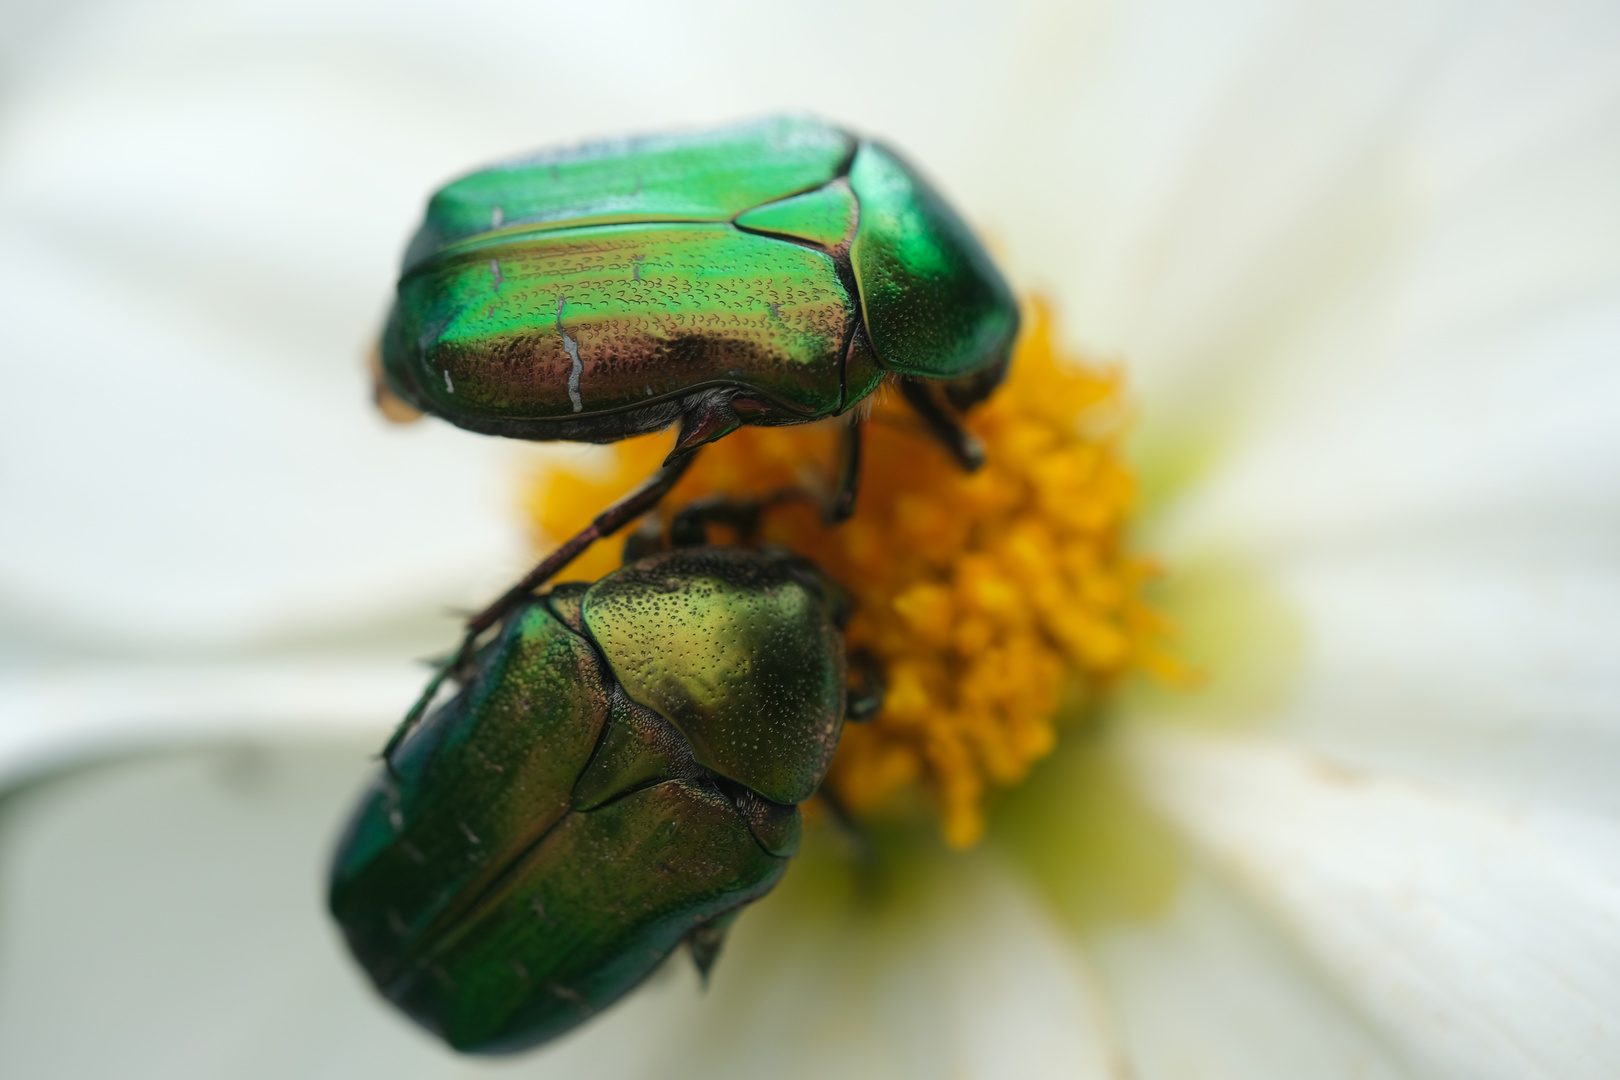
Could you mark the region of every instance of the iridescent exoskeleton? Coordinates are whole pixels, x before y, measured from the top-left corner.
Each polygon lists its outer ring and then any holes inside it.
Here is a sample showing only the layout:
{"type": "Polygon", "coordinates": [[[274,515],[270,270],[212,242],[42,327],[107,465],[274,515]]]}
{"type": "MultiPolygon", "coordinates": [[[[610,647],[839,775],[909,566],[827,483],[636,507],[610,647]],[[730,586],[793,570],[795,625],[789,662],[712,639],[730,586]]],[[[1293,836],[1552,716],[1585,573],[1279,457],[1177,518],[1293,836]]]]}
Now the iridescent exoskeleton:
{"type": "MultiPolygon", "coordinates": [[[[847,414],[889,376],[965,468],[977,466],[978,450],[953,417],[992,391],[1005,372],[1018,324],[1018,309],[1002,276],[971,231],[916,170],[889,148],[812,118],[787,116],[708,131],[601,142],[543,153],[475,172],[438,190],[409,249],[381,343],[379,392],[470,430],[525,439],[610,442],[680,423],[680,435],[662,471],[556,551],[469,626],[477,634],[596,540],[642,514],[667,493],[698,448],[744,425],[796,424],[847,414]]],[[[859,467],[858,426],[852,423],[828,517],[837,520],[852,512],[859,467]]]]}
{"type": "Polygon", "coordinates": [[[540,1043],[580,1023],[634,987],[684,940],[705,973],[735,912],[773,887],[799,845],[800,803],[814,794],[831,760],[845,718],[846,684],[841,593],[802,559],[733,548],[696,547],[644,557],[589,585],[567,582],[515,609],[458,676],[462,688],[394,747],[360,801],[334,856],[329,904],[356,957],[385,996],[458,1049],[500,1053],[540,1043]]]}

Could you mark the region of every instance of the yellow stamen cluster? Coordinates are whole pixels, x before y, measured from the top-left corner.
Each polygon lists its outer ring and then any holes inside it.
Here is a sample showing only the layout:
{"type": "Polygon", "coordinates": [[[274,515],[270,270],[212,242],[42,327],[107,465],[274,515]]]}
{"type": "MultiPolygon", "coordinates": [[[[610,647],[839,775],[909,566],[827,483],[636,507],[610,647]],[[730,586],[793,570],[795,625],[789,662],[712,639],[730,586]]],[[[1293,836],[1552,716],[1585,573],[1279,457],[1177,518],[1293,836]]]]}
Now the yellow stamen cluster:
{"type": "MultiPolygon", "coordinates": [[[[1118,448],[1125,421],[1121,373],[1080,364],[1056,352],[1047,311],[1035,305],[1005,384],[969,414],[966,425],[986,446],[986,465],[967,475],[951,460],[898,395],[879,391],[867,424],[858,511],[847,523],[828,529],[808,502],[786,502],[765,513],[761,539],[791,548],[811,559],[849,590],[856,604],[846,642],[877,657],[888,681],[884,707],[870,723],[847,726],[827,783],[852,812],[870,812],[913,784],[926,783],[939,805],[945,839],[959,848],[973,844],[984,831],[983,803],[992,785],[1012,785],[1054,747],[1060,701],[1094,695],[1132,667],[1168,671],[1171,662],[1155,648],[1164,627],[1140,596],[1153,567],[1126,550],[1124,532],[1134,487],[1118,448]]],[[[745,499],[797,486],[826,491],[838,447],[834,423],[781,428],[745,428],[705,449],[664,505],[667,511],[714,492],[745,499]]],[[[618,444],[611,475],[596,481],[565,471],[548,472],[530,501],[536,525],[550,538],[567,536],[656,467],[670,445],[667,434],[618,444]]],[[[619,543],[611,540],[586,553],[567,576],[590,579],[617,566],[619,543]]]]}

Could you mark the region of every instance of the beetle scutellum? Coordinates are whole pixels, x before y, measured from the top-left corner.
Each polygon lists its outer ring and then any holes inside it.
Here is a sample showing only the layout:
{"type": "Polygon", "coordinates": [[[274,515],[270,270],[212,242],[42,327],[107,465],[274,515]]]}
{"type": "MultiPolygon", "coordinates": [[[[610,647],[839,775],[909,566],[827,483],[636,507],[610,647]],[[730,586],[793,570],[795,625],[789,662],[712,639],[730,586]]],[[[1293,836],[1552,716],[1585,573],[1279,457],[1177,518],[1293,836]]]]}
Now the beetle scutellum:
{"type": "MultiPolygon", "coordinates": [[[[1019,319],[1010,290],[971,231],[920,176],[890,149],[815,119],[789,115],[710,131],[603,142],[540,154],[470,174],[437,191],[406,254],[397,296],[381,341],[378,391],[471,430],[526,439],[610,442],[680,423],[680,437],[660,472],[561,546],[494,604],[469,621],[469,636],[483,632],[592,543],[644,513],[668,491],[698,448],[744,425],[791,425],[849,413],[888,375],[967,468],[975,466],[977,449],[951,416],[988,395],[1004,374],[1019,319]]],[[[850,424],[841,483],[826,510],[836,520],[852,511],[859,464],[858,426],[850,424]]]]}
{"type": "Polygon", "coordinates": [[[512,610],[498,633],[457,675],[463,687],[398,745],[361,799],[334,858],[329,903],[354,953],[383,994],[458,1049],[500,1053],[532,1046],[577,1025],[633,988],[684,939],[705,974],[732,916],[775,884],[799,844],[799,804],[817,789],[838,741],[846,706],[842,594],[803,559],[731,548],[695,547],[659,553],[635,561],[590,585],[567,583],[512,610]]]}

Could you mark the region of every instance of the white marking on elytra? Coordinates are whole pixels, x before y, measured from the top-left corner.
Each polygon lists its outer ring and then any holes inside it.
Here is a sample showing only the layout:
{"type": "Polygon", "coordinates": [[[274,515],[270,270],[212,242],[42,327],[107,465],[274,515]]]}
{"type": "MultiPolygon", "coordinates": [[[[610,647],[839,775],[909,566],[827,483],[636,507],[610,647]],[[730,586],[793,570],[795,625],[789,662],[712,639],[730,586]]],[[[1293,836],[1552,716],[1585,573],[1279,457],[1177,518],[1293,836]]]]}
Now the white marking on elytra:
{"type": "Polygon", "coordinates": [[[572,361],[572,368],[568,381],[568,391],[574,412],[582,412],[583,404],[580,389],[580,381],[583,369],[577,341],[563,328],[562,315],[566,302],[566,296],[560,296],[558,300],[556,318],[557,327],[562,337],[565,350],[572,361]]]}
{"type": "Polygon", "coordinates": [[[504,217],[502,207],[496,206],[492,209],[491,218],[491,228],[498,228],[502,225],[504,217]]]}
{"type": "Polygon", "coordinates": [[[451,394],[455,394],[455,390],[450,373],[444,369],[442,372],[447,392],[451,394]]]}
{"type": "Polygon", "coordinates": [[[538,896],[532,896],[530,902],[533,910],[537,917],[550,926],[555,926],[555,923],[548,914],[542,901],[538,896]]]}
{"type": "Polygon", "coordinates": [[[641,281],[642,264],[645,256],[641,255],[633,256],[633,272],[632,279],[635,283],[641,281]]]}
{"type": "Polygon", "coordinates": [[[503,281],[501,268],[498,259],[490,259],[490,267],[493,278],[493,288],[498,291],[503,281]]]}

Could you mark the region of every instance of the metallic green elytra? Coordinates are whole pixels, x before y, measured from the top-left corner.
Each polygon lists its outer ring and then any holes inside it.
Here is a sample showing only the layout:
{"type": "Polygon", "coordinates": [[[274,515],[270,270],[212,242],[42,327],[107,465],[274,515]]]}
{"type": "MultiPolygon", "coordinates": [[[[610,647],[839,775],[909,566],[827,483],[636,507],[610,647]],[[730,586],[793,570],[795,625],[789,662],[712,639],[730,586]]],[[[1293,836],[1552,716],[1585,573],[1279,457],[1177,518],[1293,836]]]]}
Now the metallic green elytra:
{"type": "Polygon", "coordinates": [[[381,347],[384,377],[394,395],[470,430],[528,439],[607,442],[660,428],[683,416],[702,442],[719,437],[739,425],[800,423],[845,412],[871,393],[885,373],[938,381],[958,408],[984,397],[1004,372],[1019,319],[1007,284],[969,229],[921,177],[890,149],[811,118],[780,117],[717,130],[598,143],[538,155],[473,173],[437,191],[407,255],[381,347]]]}
{"type": "Polygon", "coordinates": [[[800,559],[730,548],[698,547],[662,552],[632,563],[592,584],[563,584],[515,609],[460,674],[461,689],[400,743],[364,793],[333,858],[329,905],[357,958],[386,998],[460,1050],[499,1053],[532,1046],[577,1025],[633,988],[685,939],[705,972],[735,912],[773,888],[798,846],[801,802],[815,791],[829,763],[844,721],[846,677],[837,591],[800,559]]]}

